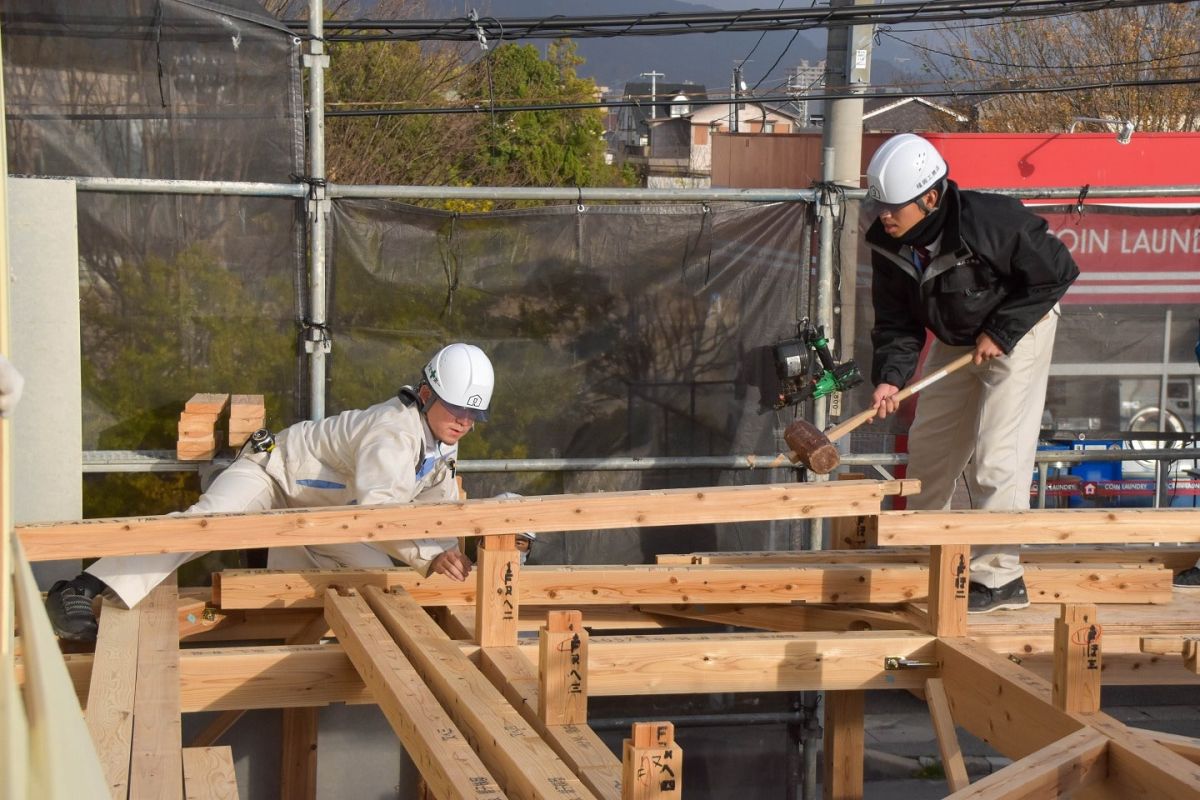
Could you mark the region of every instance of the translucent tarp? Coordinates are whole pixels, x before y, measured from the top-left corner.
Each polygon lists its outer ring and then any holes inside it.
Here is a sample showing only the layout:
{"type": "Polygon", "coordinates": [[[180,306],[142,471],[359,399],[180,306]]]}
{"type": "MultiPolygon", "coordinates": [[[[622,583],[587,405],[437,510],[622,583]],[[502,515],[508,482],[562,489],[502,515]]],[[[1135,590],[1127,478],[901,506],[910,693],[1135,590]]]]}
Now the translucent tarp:
{"type": "MultiPolygon", "coordinates": [[[[746,204],[556,207],[476,215],[454,215],[383,201],[340,201],[332,214],[331,411],[375,402],[418,376],[423,360],[444,341],[464,340],[480,344],[491,356],[498,374],[491,421],[463,440],[462,458],[572,458],[753,455],[778,453],[782,428],[795,412],[770,409],[775,390],[773,365],[762,357],[769,344],[792,333],[804,294],[801,261],[805,208],[802,204],[746,204]]],[[[656,553],[793,545],[791,526],[754,525],[682,530],[654,528],[599,537],[567,536],[539,548],[542,558],[577,563],[641,563],[656,553]]],[[[647,472],[466,474],[466,488],[473,497],[505,491],[536,494],[712,485],[790,479],[790,474],[767,471],[658,470],[647,472]]]]}
{"type": "MultiPolygon", "coordinates": [[[[298,41],[248,0],[228,4],[147,0],[76,2],[69,0],[13,0],[2,7],[9,172],[23,175],[250,181],[293,183],[303,168],[303,122],[298,41]]],[[[169,449],[175,445],[177,413],[194,392],[263,393],[272,419],[293,419],[298,405],[297,320],[303,317],[304,247],[302,204],[293,199],[82,192],[78,193],[85,449],[169,449]]],[[[115,514],[169,509],[156,509],[92,509],[115,514]]]]}

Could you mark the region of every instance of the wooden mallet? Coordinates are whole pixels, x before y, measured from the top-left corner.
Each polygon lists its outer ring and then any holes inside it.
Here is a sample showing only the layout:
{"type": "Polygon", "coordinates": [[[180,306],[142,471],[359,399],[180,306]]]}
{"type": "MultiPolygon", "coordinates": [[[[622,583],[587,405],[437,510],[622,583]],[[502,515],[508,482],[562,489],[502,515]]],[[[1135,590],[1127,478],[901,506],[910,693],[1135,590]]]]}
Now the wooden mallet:
{"type": "MultiPolygon", "coordinates": [[[[869,408],[838,424],[827,432],[821,432],[813,424],[803,420],[797,420],[788,425],[784,433],[785,442],[790,449],[785,455],[791,462],[802,464],[817,474],[828,474],[840,464],[840,455],[833,443],[874,417],[877,412],[875,408],[869,408]]],[[[891,397],[898,403],[971,362],[974,356],[974,352],[968,352],[939,370],[902,389],[891,397]]]]}

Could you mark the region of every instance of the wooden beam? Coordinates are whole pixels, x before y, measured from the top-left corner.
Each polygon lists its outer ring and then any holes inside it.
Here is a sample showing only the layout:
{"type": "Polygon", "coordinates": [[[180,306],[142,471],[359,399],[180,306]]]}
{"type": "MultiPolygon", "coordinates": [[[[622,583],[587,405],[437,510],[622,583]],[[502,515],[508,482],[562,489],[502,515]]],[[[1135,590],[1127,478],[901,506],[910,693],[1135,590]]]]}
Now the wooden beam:
{"type": "Polygon", "coordinates": [[[872,544],[878,546],[969,544],[1046,544],[1200,542],[1200,530],[1189,517],[1195,513],[1192,509],[1114,509],[1088,510],[1064,509],[1017,511],[962,510],[958,511],[887,511],[880,514],[879,527],[872,544]]]}
{"type": "Polygon", "coordinates": [[[1194,763],[1200,764],[1200,739],[1192,737],[1155,731],[1143,730],[1142,732],[1148,735],[1160,744],[1194,763]]]}
{"type": "MultiPolygon", "coordinates": [[[[936,661],[936,638],[913,631],[865,631],[861,632],[657,635],[593,637],[589,645],[589,695],[598,696],[754,691],[795,691],[829,689],[920,689],[937,668],[885,671],[883,659],[894,656],[929,662],[936,661]]],[[[342,648],[335,644],[299,646],[276,646],[188,649],[180,653],[181,704],[184,712],[315,706],[334,702],[365,703],[374,702],[342,648]]],[[[77,654],[65,658],[78,694],[85,694],[92,664],[91,654],[77,654]]],[[[520,644],[532,662],[537,660],[537,643],[520,644]]],[[[462,654],[475,652],[474,645],[454,643],[462,654]]]]}
{"type": "Polygon", "coordinates": [[[86,706],[86,721],[113,798],[124,799],[128,794],[134,714],[140,611],[126,609],[114,600],[105,599],[99,621],[99,629],[86,706]]]}
{"type": "Polygon", "coordinates": [[[1200,767],[1150,738],[1103,713],[1083,714],[1059,711],[1051,703],[1052,688],[1047,682],[968,639],[940,639],[937,650],[942,662],[942,676],[957,722],[1010,758],[1019,758],[1087,726],[1108,737],[1108,783],[1117,785],[1117,797],[1194,798],[1200,796],[1200,767]]]}
{"type": "Polygon", "coordinates": [[[173,573],[138,605],[140,621],[137,643],[137,677],[133,707],[134,718],[129,785],[129,797],[170,799],[183,797],[183,777],[181,727],[181,714],[176,581],[173,573]]]}
{"type": "MultiPolygon", "coordinates": [[[[523,566],[520,581],[521,602],[532,605],[568,607],[603,605],[697,603],[792,603],[897,604],[925,599],[928,591],[928,568],[915,565],[838,565],[796,567],[682,566],[523,566]]],[[[388,570],[344,570],[289,572],[266,570],[227,570],[214,576],[214,599],[223,609],[316,608],[325,589],[337,585],[362,591],[368,586],[405,589],[420,605],[475,604],[476,585],[456,582],[442,576],[425,579],[408,569],[388,570]]],[[[1032,603],[1093,602],[1144,604],[1171,602],[1170,571],[1156,567],[1048,567],[1027,566],[1025,578],[1032,603]]]]}
{"type": "Polygon", "coordinates": [[[865,692],[858,690],[825,692],[823,766],[822,779],[824,800],[862,800],[864,784],[864,722],[865,692]]]}
{"type": "Polygon", "coordinates": [[[1097,620],[1095,604],[1063,604],[1060,618],[1055,622],[1054,645],[1054,676],[1052,688],[1053,703],[1060,710],[1083,713],[1099,712],[1101,697],[1101,648],[1102,630],[1097,620]]]}
{"type": "Polygon", "coordinates": [[[516,645],[520,597],[520,583],[518,579],[521,571],[520,554],[516,548],[514,534],[486,536],[480,542],[476,567],[476,579],[477,587],[475,639],[481,647],[516,645]]]}
{"type": "Polygon", "coordinates": [[[1106,778],[1109,738],[1090,728],[1082,728],[1076,731],[950,795],[946,800],[1036,800],[1071,796],[1074,791],[1101,783],[1106,778]]]}
{"type": "Polygon", "coordinates": [[[419,503],[276,510],[255,513],[195,515],[85,520],[59,523],[31,523],[14,528],[32,561],[97,556],[222,550],[280,546],[404,540],[554,531],[563,532],[871,514],[878,512],[883,496],[914,492],[920,483],[910,480],[810,484],[798,483],[633,491],[516,498],[488,498],[446,503],[419,503]]]}
{"type": "MultiPolygon", "coordinates": [[[[877,515],[864,515],[855,517],[836,517],[831,520],[830,527],[830,537],[829,548],[834,549],[864,550],[868,547],[869,537],[874,535],[877,525],[877,515]]],[[[838,474],[838,481],[853,480],[866,480],[866,475],[859,473],[848,473],[838,474]]]]}
{"type": "MultiPolygon", "coordinates": [[[[921,617],[908,604],[891,608],[836,606],[808,604],[770,605],[731,605],[707,604],[701,605],[645,605],[639,607],[642,611],[653,615],[772,631],[794,631],[924,630],[921,617]]],[[[592,614],[589,610],[589,626],[592,614]]]]}
{"type": "Polygon", "coordinates": [[[228,745],[223,747],[183,748],[182,755],[185,791],[185,800],[236,800],[239,796],[231,749],[228,745]]]}
{"type": "Polygon", "coordinates": [[[964,636],[967,631],[967,609],[969,546],[960,544],[931,547],[930,562],[928,615],[929,631],[937,636],[964,636]]]}
{"type": "Polygon", "coordinates": [[[539,717],[539,679],[536,666],[525,655],[530,648],[506,647],[493,647],[479,650],[480,669],[483,673],[530,725],[534,727],[555,752],[597,797],[603,800],[621,800],[622,764],[597,734],[585,724],[546,726],[539,717]]]}
{"type": "MultiPolygon", "coordinates": [[[[593,630],[661,630],[679,627],[685,623],[641,610],[631,605],[622,604],[615,606],[589,606],[586,628],[593,630]]],[[[474,606],[462,605],[450,605],[426,609],[438,620],[440,625],[454,639],[474,641],[476,611],[474,606]]],[[[526,603],[521,605],[518,612],[518,632],[537,632],[545,623],[547,614],[553,607],[531,605],[526,603]]]]}
{"type": "Polygon", "coordinates": [[[459,727],[470,736],[481,758],[508,795],[525,800],[541,799],[568,800],[594,797],[554,752],[505,700],[496,688],[484,677],[459,648],[412,599],[401,594],[389,594],[371,586],[366,593],[366,601],[382,624],[412,662],[414,667],[459,727]]]}
{"type": "Polygon", "coordinates": [[[546,626],[539,631],[539,658],[538,667],[539,689],[539,717],[546,726],[586,724],[587,712],[588,632],[584,629],[581,611],[550,611],[546,626]]]}
{"type": "MultiPolygon", "coordinates": [[[[282,709],[280,793],[283,800],[315,800],[317,793],[319,707],[295,707],[282,709]]],[[[312,620],[300,630],[291,634],[287,640],[287,644],[316,644],[329,631],[329,622],[322,616],[312,620]]]]}
{"type": "Polygon", "coordinates": [[[945,775],[951,792],[959,791],[969,786],[969,779],[958,740],[956,728],[944,686],[940,678],[932,678],[926,681],[924,692],[930,713],[932,724],[937,740],[945,775]]]}
{"type": "Polygon", "coordinates": [[[418,674],[360,596],[340,597],[331,589],[326,607],[327,618],[364,681],[370,687],[379,706],[424,779],[439,798],[472,798],[502,794],[498,784],[418,674]]]}
{"type": "MultiPolygon", "coordinates": [[[[699,552],[686,554],[659,554],[655,563],[662,565],[696,565],[709,564],[740,565],[761,565],[848,563],[872,564],[889,563],[928,564],[928,547],[906,546],[857,551],[840,550],[699,552]]],[[[1183,547],[1162,548],[1151,545],[1067,545],[1025,546],[1020,554],[1022,564],[1074,564],[1078,565],[1095,564],[1145,564],[1162,566],[1175,572],[1194,566],[1200,558],[1200,549],[1183,547]]]]}
{"type": "Polygon", "coordinates": [[[671,722],[646,722],[633,724],[630,738],[623,740],[623,761],[622,800],[677,800],[682,797],[682,751],[674,741],[674,728],[671,722]]]}

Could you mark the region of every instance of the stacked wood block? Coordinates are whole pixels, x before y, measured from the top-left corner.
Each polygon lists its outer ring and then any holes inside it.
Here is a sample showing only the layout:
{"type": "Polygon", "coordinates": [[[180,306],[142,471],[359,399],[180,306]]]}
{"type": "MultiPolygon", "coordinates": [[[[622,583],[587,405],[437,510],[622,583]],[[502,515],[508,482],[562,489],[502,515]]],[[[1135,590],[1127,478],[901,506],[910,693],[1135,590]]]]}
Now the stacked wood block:
{"type": "Polygon", "coordinates": [[[252,433],[261,428],[265,427],[265,407],[263,395],[248,395],[234,394],[232,398],[228,431],[228,442],[230,447],[237,448],[242,446],[252,433]]]}
{"type": "Polygon", "coordinates": [[[188,400],[180,417],[178,425],[177,458],[181,460],[209,460],[213,458],[218,448],[217,438],[217,426],[219,419],[229,405],[229,394],[198,393],[188,400]]]}

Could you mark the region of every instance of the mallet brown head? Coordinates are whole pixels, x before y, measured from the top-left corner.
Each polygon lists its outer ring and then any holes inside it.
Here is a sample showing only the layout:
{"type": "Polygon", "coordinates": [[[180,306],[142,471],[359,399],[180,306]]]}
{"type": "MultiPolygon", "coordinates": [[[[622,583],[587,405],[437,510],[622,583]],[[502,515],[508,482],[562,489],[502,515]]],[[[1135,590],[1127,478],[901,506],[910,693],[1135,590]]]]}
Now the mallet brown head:
{"type": "Polygon", "coordinates": [[[788,456],[791,461],[802,464],[817,474],[828,474],[840,465],[840,454],[827,435],[819,430],[812,424],[803,420],[795,420],[786,427],[784,434],[785,443],[790,449],[788,456]]]}

